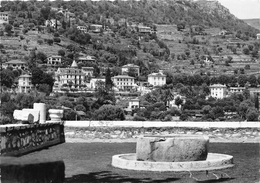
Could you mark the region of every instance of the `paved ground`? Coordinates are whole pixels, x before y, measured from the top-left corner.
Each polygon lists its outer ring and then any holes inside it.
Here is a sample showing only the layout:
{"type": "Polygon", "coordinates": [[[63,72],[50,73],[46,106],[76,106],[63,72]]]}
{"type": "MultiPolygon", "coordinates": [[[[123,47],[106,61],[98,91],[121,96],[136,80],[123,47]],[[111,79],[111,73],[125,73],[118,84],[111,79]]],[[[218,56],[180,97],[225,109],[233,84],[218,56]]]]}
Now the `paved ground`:
{"type": "MultiPolygon", "coordinates": [[[[100,143],[96,142],[88,143],[69,143],[67,138],[67,143],[62,144],[16,158],[4,158],[0,159],[2,164],[12,164],[16,165],[8,169],[9,176],[12,176],[13,180],[8,182],[15,183],[14,177],[18,177],[19,182],[28,183],[30,178],[32,178],[34,182],[45,183],[44,180],[48,180],[47,182],[53,182],[57,183],[61,182],[74,183],[97,182],[108,182],[112,183],[121,182],[151,182],[156,183],[165,182],[188,183],[197,182],[201,183],[210,182],[253,183],[259,182],[259,171],[260,167],[259,160],[259,144],[255,143],[250,144],[246,143],[241,144],[237,143],[211,143],[209,147],[209,152],[228,154],[233,155],[235,167],[220,171],[209,172],[208,177],[205,172],[198,172],[190,174],[189,172],[183,172],[179,173],[167,172],[163,173],[159,172],[133,171],[118,169],[111,166],[111,162],[112,156],[116,154],[133,153],[135,152],[136,144],[131,142],[117,143],[100,143]],[[45,176],[36,181],[38,175],[45,176]],[[39,166],[28,166],[31,164],[36,164],[39,166]],[[21,178],[26,178],[26,181],[22,181],[21,178]],[[47,164],[39,164],[46,161],[47,164]]],[[[2,169],[2,179],[3,183],[7,183],[8,181],[3,181],[5,175],[3,173],[7,172],[2,169]]]]}

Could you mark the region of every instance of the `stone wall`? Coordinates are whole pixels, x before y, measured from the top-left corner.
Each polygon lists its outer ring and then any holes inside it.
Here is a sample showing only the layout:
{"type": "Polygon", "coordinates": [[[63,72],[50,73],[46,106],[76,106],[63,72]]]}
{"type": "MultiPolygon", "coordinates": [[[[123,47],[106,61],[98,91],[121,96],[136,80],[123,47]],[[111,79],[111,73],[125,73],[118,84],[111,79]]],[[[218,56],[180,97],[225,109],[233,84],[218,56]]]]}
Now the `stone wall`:
{"type": "Polygon", "coordinates": [[[18,156],[24,154],[54,145],[65,142],[64,131],[64,127],[63,123],[42,123],[38,124],[33,124],[27,125],[29,124],[5,125],[0,125],[0,131],[1,135],[0,142],[0,150],[1,148],[0,155],[3,156],[18,156]]]}
{"type": "Polygon", "coordinates": [[[127,140],[136,141],[137,138],[146,135],[171,135],[175,134],[204,135],[208,135],[211,142],[217,141],[226,142],[224,141],[231,142],[260,142],[260,128],[206,128],[184,127],[134,127],[93,127],[65,127],[65,134],[66,138],[74,139],[78,139],[78,138],[91,141],[95,141],[102,140],[106,142],[117,140],[115,141],[122,140],[127,140]]]}

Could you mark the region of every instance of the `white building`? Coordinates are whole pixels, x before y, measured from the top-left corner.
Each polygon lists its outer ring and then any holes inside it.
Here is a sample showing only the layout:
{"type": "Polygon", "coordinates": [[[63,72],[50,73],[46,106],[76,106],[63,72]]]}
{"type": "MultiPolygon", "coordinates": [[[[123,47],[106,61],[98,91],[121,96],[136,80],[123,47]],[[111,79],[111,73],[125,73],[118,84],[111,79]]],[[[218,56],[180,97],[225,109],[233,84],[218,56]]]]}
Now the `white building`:
{"type": "Polygon", "coordinates": [[[140,75],[140,67],[136,65],[132,64],[129,64],[122,66],[122,74],[127,74],[130,68],[131,68],[135,70],[138,76],[140,75]]]}
{"type": "Polygon", "coordinates": [[[85,75],[89,77],[93,77],[94,68],[92,67],[82,67],[82,71],[85,75]]]}
{"type": "Polygon", "coordinates": [[[149,27],[139,25],[138,28],[138,32],[143,33],[151,33],[151,28],[149,27]]]}
{"type": "Polygon", "coordinates": [[[96,59],[92,56],[91,56],[87,55],[89,56],[84,57],[86,56],[81,56],[77,58],[78,63],[90,62],[94,62],[95,60],[96,59]]]}
{"type": "Polygon", "coordinates": [[[9,67],[14,68],[12,69],[16,69],[27,70],[28,68],[28,67],[27,63],[19,60],[12,60],[10,61],[9,61],[5,63],[2,64],[3,68],[5,69],[9,67]]]}
{"type": "Polygon", "coordinates": [[[84,32],[87,32],[87,27],[85,26],[77,26],[77,29],[84,32]]]}
{"type": "Polygon", "coordinates": [[[258,40],[260,40],[260,33],[259,33],[256,35],[258,40]]]}
{"type": "Polygon", "coordinates": [[[74,60],[70,68],[58,68],[57,73],[56,71],[55,76],[56,79],[55,83],[58,83],[60,87],[61,86],[65,84],[69,86],[71,85],[72,87],[76,88],[80,88],[84,85],[86,85],[85,80],[86,80],[86,76],[85,75],[82,71],[83,70],[79,69],[77,64],[74,60]]]}
{"type": "Polygon", "coordinates": [[[104,82],[105,84],[105,78],[93,78],[90,80],[90,84],[89,82],[88,86],[91,90],[95,90],[97,86],[98,85],[96,85],[98,81],[104,82]]]}
{"type": "Polygon", "coordinates": [[[120,90],[129,90],[134,88],[138,85],[135,84],[134,77],[133,77],[126,75],[117,75],[119,76],[115,76],[111,78],[113,82],[115,87],[116,87],[120,90]]]}
{"type": "Polygon", "coordinates": [[[243,93],[243,91],[247,88],[243,87],[230,87],[229,90],[230,93],[243,93]]]}
{"type": "Polygon", "coordinates": [[[9,20],[9,12],[0,12],[0,20],[2,20],[8,22],[9,20]]]}
{"type": "Polygon", "coordinates": [[[47,58],[47,64],[53,66],[61,65],[62,57],[58,55],[54,56],[51,56],[47,58]]]}
{"type": "Polygon", "coordinates": [[[159,73],[153,73],[148,75],[148,83],[154,86],[162,86],[166,84],[166,75],[163,74],[161,70],[160,69],[159,73]]]}
{"type": "Polygon", "coordinates": [[[227,95],[227,87],[225,85],[217,84],[213,84],[215,85],[210,85],[210,93],[211,97],[219,99],[222,99],[226,97],[227,95]]]}
{"type": "Polygon", "coordinates": [[[139,108],[140,106],[140,101],[137,97],[136,99],[129,99],[129,103],[128,108],[131,109],[139,108]]]}
{"type": "Polygon", "coordinates": [[[19,76],[18,81],[18,92],[21,93],[29,93],[33,87],[32,82],[32,76],[27,74],[19,76]]]}

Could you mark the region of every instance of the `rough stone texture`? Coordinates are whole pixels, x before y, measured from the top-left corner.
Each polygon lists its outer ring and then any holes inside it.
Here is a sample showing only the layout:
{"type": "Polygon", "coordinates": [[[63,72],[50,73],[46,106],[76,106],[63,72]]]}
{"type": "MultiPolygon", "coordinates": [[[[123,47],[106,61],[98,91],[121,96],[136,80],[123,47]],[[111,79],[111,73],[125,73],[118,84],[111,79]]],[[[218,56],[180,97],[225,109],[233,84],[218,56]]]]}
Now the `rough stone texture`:
{"type": "Polygon", "coordinates": [[[0,153],[1,156],[17,156],[36,150],[53,145],[65,142],[64,127],[63,123],[45,123],[43,124],[34,124],[17,126],[15,125],[10,125],[6,126],[4,125],[0,125],[1,140],[0,141],[1,146],[0,153]]]}
{"type": "Polygon", "coordinates": [[[174,136],[148,136],[142,137],[137,140],[136,152],[136,156],[138,161],[145,161],[166,162],[176,162],[195,161],[206,160],[208,152],[208,147],[209,139],[207,136],[187,135],[176,135],[174,136]]]}
{"type": "Polygon", "coordinates": [[[109,127],[111,128],[103,127],[65,127],[66,137],[73,138],[82,138],[86,140],[97,139],[102,139],[99,137],[105,137],[108,139],[128,140],[131,139],[136,142],[136,139],[145,135],[162,135],[166,131],[171,135],[181,134],[192,135],[196,135],[197,133],[209,136],[211,141],[231,142],[260,142],[260,128],[248,128],[234,129],[228,128],[220,130],[215,128],[206,129],[194,128],[190,128],[182,127],[184,128],[176,127],[167,127],[169,128],[164,127],[160,128],[156,127],[152,128],[148,128],[136,127],[137,128],[129,127],[109,127]],[[250,135],[246,135],[245,132],[254,132],[250,135]],[[250,136],[250,139],[244,139],[250,136]]]}

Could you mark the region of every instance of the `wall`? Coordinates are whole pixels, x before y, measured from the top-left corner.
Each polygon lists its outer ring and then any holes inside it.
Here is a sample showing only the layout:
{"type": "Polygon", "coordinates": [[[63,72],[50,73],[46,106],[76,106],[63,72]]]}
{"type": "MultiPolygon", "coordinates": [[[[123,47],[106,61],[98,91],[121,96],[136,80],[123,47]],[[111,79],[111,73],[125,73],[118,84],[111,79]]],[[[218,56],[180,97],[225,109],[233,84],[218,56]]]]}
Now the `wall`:
{"type": "Polygon", "coordinates": [[[172,135],[176,134],[201,135],[208,135],[211,142],[260,142],[260,122],[147,122],[125,121],[65,121],[65,135],[68,140],[77,142],[80,139],[86,140],[90,142],[98,141],[111,142],[118,142],[129,141],[134,142],[139,137],[145,135],[172,135]]]}
{"type": "Polygon", "coordinates": [[[42,123],[40,124],[22,124],[4,125],[0,125],[0,135],[1,133],[0,142],[0,149],[1,147],[0,156],[18,156],[24,154],[54,145],[65,142],[64,127],[63,123],[42,123]]]}
{"type": "Polygon", "coordinates": [[[65,121],[64,125],[68,127],[96,127],[100,126],[113,127],[187,127],[206,128],[260,128],[260,122],[194,122],[182,121],[172,122],[152,121],[65,121]]]}

